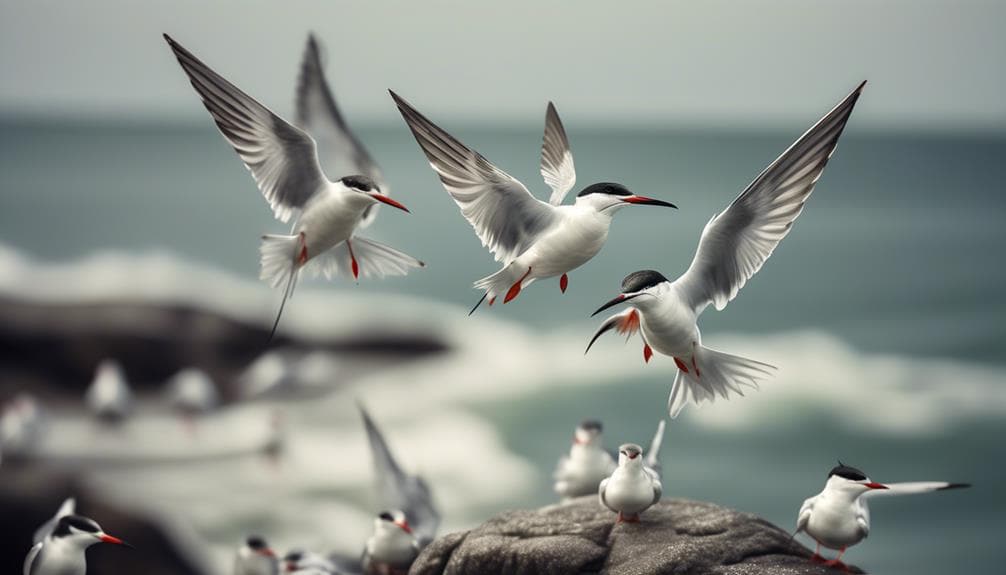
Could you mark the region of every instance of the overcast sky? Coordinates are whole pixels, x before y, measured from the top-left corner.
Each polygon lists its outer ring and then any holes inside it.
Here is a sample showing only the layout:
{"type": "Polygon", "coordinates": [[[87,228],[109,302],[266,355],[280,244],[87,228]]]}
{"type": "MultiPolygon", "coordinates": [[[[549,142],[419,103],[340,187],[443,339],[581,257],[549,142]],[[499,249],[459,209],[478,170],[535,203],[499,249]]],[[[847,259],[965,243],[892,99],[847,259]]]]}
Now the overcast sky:
{"type": "Polygon", "coordinates": [[[858,121],[877,128],[1006,131],[1006,2],[909,0],[904,1],[794,0],[672,2],[591,0],[422,1],[252,0],[80,0],[0,0],[0,116],[69,116],[205,121],[205,114],[160,35],[166,31],[232,81],[281,114],[289,113],[296,70],[308,29],[314,30],[327,45],[329,75],[347,114],[357,122],[399,122],[386,90],[389,86],[435,117],[498,123],[540,121],[546,100],[553,99],[566,119],[584,123],[669,126],[802,125],[842,97],[863,78],[871,82],[857,112],[858,121]]]}

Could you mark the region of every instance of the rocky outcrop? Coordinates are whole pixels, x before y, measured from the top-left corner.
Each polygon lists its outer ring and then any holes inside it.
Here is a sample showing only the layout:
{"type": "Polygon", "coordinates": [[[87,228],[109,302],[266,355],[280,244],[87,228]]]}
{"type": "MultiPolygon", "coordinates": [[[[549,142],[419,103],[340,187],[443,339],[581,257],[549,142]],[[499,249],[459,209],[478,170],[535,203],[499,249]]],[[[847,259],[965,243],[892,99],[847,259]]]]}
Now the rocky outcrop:
{"type": "MultiPolygon", "coordinates": [[[[535,510],[506,512],[470,531],[445,535],[428,546],[410,569],[411,575],[480,575],[546,573],[552,575],[603,573],[632,575],[655,574],[812,575],[843,572],[810,562],[811,551],[792,539],[791,534],[754,515],[735,511],[709,503],[678,499],[664,500],[644,513],[639,524],[614,524],[615,515],[598,505],[596,497],[587,496],[568,503],[535,510]]],[[[862,573],[858,569],[850,567],[848,573],[862,573]]]]}

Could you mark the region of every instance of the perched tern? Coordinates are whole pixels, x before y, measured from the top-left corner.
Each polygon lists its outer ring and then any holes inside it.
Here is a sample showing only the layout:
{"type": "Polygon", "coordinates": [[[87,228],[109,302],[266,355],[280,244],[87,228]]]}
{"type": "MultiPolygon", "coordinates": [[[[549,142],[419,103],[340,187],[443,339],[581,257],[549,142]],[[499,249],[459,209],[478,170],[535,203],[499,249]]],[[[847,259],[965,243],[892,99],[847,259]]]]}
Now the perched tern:
{"type": "Polygon", "coordinates": [[[219,402],[219,394],[213,380],[203,371],[196,368],[186,368],[175,374],[168,382],[168,390],[169,400],[174,408],[181,413],[184,417],[191,418],[210,411],[216,408],[219,402]]]}
{"type": "Polygon", "coordinates": [[[418,555],[422,547],[406,519],[406,514],[399,510],[380,512],[374,523],[374,532],[366,542],[362,565],[364,574],[406,574],[412,563],[418,555]]]}
{"type": "Polygon", "coordinates": [[[32,547],[25,560],[23,568],[23,575],[85,575],[87,570],[85,552],[88,547],[101,542],[122,545],[127,545],[122,540],[105,533],[94,520],[80,515],[68,515],[59,519],[51,533],[32,547]]]}
{"type": "MultiPolygon", "coordinates": [[[[331,181],[320,166],[316,141],[303,130],[287,122],[215,72],[165,33],[165,38],[223,136],[229,141],[249,170],[272,209],[276,218],[285,223],[294,220],[291,235],[264,235],[260,246],[261,262],[260,278],[277,288],[285,286],[283,300],[272,331],[273,335],[285,302],[291,295],[300,272],[305,269],[316,275],[388,276],[406,274],[411,268],[422,267],[423,263],[391,247],[354,234],[377,203],[384,203],[405,211],[405,206],[385,194],[377,181],[365,174],[340,174],[340,179],[331,181]]],[[[299,87],[299,116],[313,127],[316,107],[313,103],[321,98],[324,106],[332,102],[316,59],[316,45],[310,43],[299,87]]],[[[337,109],[331,108],[327,112],[338,114],[337,109]]]]}
{"type": "Polygon", "coordinates": [[[101,362],[98,366],[93,380],[86,393],[86,402],[91,411],[100,421],[110,424],[118,424],[125,420],[131,413],[133,406],[133,398],[123,370],[119,363],[109,359],[101,362]]]}
{"type": "Polygon", "coordinates": [[[261,536],[250,536],[238,550],[235,562],[234,575],[279,575],[279,561],[275,553],[261,536]]]}
{"type": "Polygon", "coordinates": [[[614,458],[604,447],[602,439],[603,426],[600,421],[586,420],[577,427],[574,433],[573,442],[568,454],[560,458],[554,476],[554,490],[564,500],[595,493],[601,481],[610,476],[617,466],[614,458]]]}
{"type": "Polygon", "coordinates": [[[595,310],[594,315],[616,305],[631,302],[629,309],[607,319],[596,332],[587,347],[588,351],[601,334],[613,329],[630,335],[640,331],[644,345],[644,360],[648,362],[654,351],[672,357],[678,369],[668,400],[668,410],[673,419],[688,402],[713,401],[717,395],[726,399],[733,393],[743,395],[743,386],[757,388],[757,382],[771,375],[775,368],[765,363],[717,351],[702,345],[697,319],[709,303],[721,311],[765,262],[779,243],[788,233],[814,188],[835,148],[863,87],[864,82],[812,127],[753,181],[727,208],[712,218],[703,230],[695,257],[687,271],[673,282],[657,271],[647,270],[634,272],[622,279],[621,294],[595,310]]]}
{"type": "Polygon", "coordinates": [[[647,465],[640,446],[631,443],[620,446],[618,466],[611,475],[599,484],[598,493],[601,504],[618,514],[617,522],[639,522],[639,514],[658,502],[662,495],[662,487],[659,475],[656,471],[647,465]]]}
{"type": "Polygon", "coordinates": [[[64,500],[58,509],[55,515],[38,528],[33,535],[33,544],[37,544],[45,540],[54,530],[59,521],[64,517],[75,514],[75,505],[76,507],[75,498],[71,497],[64,500]]]}
{"type": "Polygon", "coordinates": [[[474,283],[475,288],[485,292],[470,314],[487,298],[490,306],[502,294],[504,303],[511,301],[528,285],[537,279],[560,276],[560,288],[564,293],[568,284],[568,273],[589,261],[601,250],[607,238],[612,218],[622,207],[633,205],[676,207],[668,202],[636,195],[618,183],[595,183],[578,192],[574,205],[561,205],[564,197],[573,187],[576,179],[573,161],[565,131],[553,104],[548,104],[540,172],[552,191],[548,204],[536,199],[523,184],[498,168],[433,123],[392,91],[392,96],[405,120],[447,191],[458,205],[482,242],[503,266],[501,270],[474,283]]]}
{"type": "Polygon", "coordinates": [[[803,530],[818,543],[812,561],[823,561],[820,551],[821,546],[840,551],[835,559],[825,561],[826,565],[843,567],[841,558],[847,548],[858,543],[867,537],[870,531],[870,515],[867,499],[882,496],[912,494],[968,487],[968,483],[928,482],[882,483],[874,482],[858,469],[840,463],[829,472],[824,489],[819,494],[805,500],[799,511],[795,535],[803,530]]]}
{"type": "MultiPolygon", "coordinates": [[[[600,482],[610,476],[617,467],[616,459],[604,447],[602,441],[602,423],[594,420],[586,420],[579,425],[574,433],[573,443],[568,454],[560,459],[554,476],[555,480],[554,488],[557,494],[565,500],[584,495],[597,493],[600,482]]],[[[659,454],[663,437],[665,422],[661,420],[658,426],[644,462],[645,466],[660,474],[659,454]]]]}
{"type": "Polygon", "coordinates": [[[301,550],[293,550],[284,555],[282,561],[284,573],[296,573],[300,575],[306,575],[312,572],[327,574],[331,574],[336,572],[336,567],[333,562],[322,555],[311,551],[301,550]]]}

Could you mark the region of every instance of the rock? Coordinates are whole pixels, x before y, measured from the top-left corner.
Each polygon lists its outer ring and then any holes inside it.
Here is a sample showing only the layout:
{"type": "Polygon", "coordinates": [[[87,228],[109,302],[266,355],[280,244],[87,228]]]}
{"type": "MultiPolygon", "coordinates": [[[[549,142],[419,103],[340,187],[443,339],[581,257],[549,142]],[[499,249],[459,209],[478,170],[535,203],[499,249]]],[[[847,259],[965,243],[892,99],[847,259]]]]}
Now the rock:
{"type": "MultiPolygon", "coordinates": [[[[752,514],[743,513],[709,503],[679,499],[664,500],[644,513],[639,524],[614,524],[615,515],[600,506],[595,496],[586,496],[565,504],[534,510],[506,512],[467,532],[450,534],[436,540],[422,552],[410,570],[410,575],[476,575],[546,573],[551,575],[601,573],[616,575],[693,574],[752,575],[756,574],[793,575],[835,574],[843,572],[809,562],[811,551],[792,539],[791,534],[752,514]]],[[[863,573],[851,566],[848,573],[863,573]]]]}

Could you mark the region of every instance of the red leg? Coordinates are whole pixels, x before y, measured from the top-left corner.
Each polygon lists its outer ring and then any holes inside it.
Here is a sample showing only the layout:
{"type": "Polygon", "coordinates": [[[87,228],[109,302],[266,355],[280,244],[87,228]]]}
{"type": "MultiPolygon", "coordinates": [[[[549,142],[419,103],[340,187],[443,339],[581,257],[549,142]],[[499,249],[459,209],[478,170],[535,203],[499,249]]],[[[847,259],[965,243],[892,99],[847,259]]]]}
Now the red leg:
{"type": "Polygon", "coordinates": [[[560,288],[562,293],[565,293],[567,289],[568,283],[568,275],[565,273],[561,276],[560,281],[560,288]]]}
{"type": "Polygon", "coordinates": [[[653,354],[652,348],[648,344],[644,344],[643,353],[644,358],[644,362],[648,363],[651,358],[652,358],[653,354]]]}
{"type": "Polygon", "coordinates": [[[520,293],[521,289],[521,284],[527,277],[531,273],[531,268],[529,267],[526,273],[515,283],[510,287],[504,299],[504,304],[507,303],[516,297],[520,293]]]}
{"type": "Polygon", "coordinates": [[[839,552],[839,553],[834,559],[824,562],[825,566],[836,567],[841,569],[847,572],[848,568],[841,560],[841,558],[845,551],[846,551],[847,547],[842,547],[839,552]]]}
{"type": "Polygon", "coordinates": [[[820,555],[820,543],[817,543],[816,546],[815,551],[813,555],[810,560],[813,563],[822,563],[826,560],[820,555]]]}
{"type": "Polygon", "coordinates": [[[494,295],[493,297],[489,299],[488,304],[491,307],[494,303],[496,299],[496,298],[494,295]]]}
{"type": "Polygon", "coordinates": [[[624,522],[627,523],[639,523],[640,519],[638,514],[632,514],[634,515],[629,515],[624,517],[624,522]]]}
{"type": "Polygon", "coordinates": [[[352,248],[351,240],[346,240],[346,241],[351,259],[351,266],[354,279],[358,279],[359,273],[359,267],[352,248]]]}
{"type": "Polygon", "coordinates": [[[689,373],[689,370],[687,366],[684,361],[677,357],[673,357],[676,365],[681,371],[685,373],[689,373]]]}

